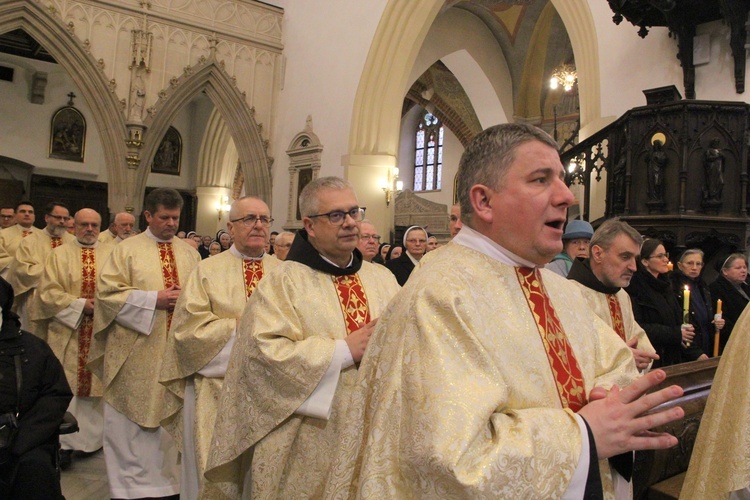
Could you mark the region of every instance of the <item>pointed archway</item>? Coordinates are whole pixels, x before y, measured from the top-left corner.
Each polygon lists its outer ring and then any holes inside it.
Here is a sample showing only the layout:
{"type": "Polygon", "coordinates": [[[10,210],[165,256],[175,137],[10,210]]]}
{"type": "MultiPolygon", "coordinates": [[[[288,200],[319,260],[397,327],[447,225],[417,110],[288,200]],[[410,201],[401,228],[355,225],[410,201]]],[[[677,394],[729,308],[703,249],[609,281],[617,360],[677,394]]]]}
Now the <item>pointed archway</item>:
{"type": "Polygon", "coordinates": [[[266,153],[268,142],[263,139],[261,133],[261,125],[256,122],[253,109],[247,105],[244,95],[238,90],[230,76],[224,71],[222,63],[211,58],[198,65],[190,68],[178,78],[172,80],[169,87],[160,93],[160,97],[143,123],[147,127],[136,184],[136,191],[142,197],[151,165],[162,137],[179,112],[200,92],[205,92],[221,115],[234,141],[245,180],[245,194],[258,196],[270,204],[272,191],[270,168],[271,160],[266,153]]]}
{"type": "Polygon", "coordinates": [[[81,93],[83,98],[90,109],[98,130],[107,167],[109,182],[109,208],[114,212],[123,210],[128,204],[126,196],[116,187],[125,182],[127,169],[126,127],[120,105],[115,96],[109,89],[104,73],[100,70],[91,54],[85,50],[82,43],[64,27],[53,9],[48,9],[40,3],[23,0],[11,0],[0,5],[0,33],[22,29],[40,43],[66,71],[81,93]]]}

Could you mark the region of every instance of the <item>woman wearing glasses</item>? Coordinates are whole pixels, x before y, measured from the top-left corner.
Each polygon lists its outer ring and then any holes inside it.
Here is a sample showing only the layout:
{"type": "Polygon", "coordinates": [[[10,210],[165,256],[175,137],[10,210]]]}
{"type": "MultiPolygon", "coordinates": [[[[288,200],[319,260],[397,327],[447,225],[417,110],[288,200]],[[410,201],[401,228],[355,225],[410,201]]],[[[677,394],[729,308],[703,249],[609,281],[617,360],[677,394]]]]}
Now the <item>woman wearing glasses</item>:
{"type": "Polygon", "coordinates": [[[641,257],[638,268],[626,290],[631,297],[634,315],[637,322],[646,332],[660,359],[654,362],[654,368],[694,360],[703,354],[701,349],[691,345],[695,335],[693,325],[682,325],[682,308],[672,290],[670,281],[667,277],[669,257],[662,242],[656,239],[646,239],[641,248],[641,257]]]}
{"type": "Polygon", "coordinates": [[[722,313],[725,325],[720,334],[720,340],[719,353],[722,353],[737,320],[750,300],[750,286],[746,283],[748,271],[747,259],[743,253],[733,253],[726,258],[721,265],[720,274],[710,286],[712,301],[722,300],[722,313]]]}
{"type": "Polygon", "coordinates": [[[708,286],[702,278],[702,273],[704,261],[704,252],[699,249],[688,249],[681,256],[678,262],[678,269],[671,275],[673,290],[680,304],[684,304],[685,290],[690,290],[689,303],[689,310],[690,322],[694,327],[696,333],[693,344],[701,348],[706,357],[713,354],[713,340],[715,331],[723,329],[725,323],[723,319],[714,320],[714,310],[712,305],[715,301],[711,296],[708,286]]]}

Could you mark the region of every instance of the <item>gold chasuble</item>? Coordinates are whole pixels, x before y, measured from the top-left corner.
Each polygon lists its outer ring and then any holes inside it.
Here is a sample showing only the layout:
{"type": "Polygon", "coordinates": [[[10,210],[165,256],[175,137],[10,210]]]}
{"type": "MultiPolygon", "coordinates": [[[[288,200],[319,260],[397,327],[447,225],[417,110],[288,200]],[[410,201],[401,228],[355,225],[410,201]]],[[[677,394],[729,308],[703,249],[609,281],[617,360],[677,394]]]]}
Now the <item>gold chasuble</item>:
{"type": "Polygon", "coordinates": [[[157,382],[167,339],[168,310],[156,310],[151,334],[142,334],[117,322],[116,318],[133,290],[150,291],[159,291],[168,287],[167,283],[179,284],[178,277],[188,277],[200,260],[200,256],[195,249],[177,237],[165,246],[143,233],[113,246],[111,256],[104,265],[97,282],[94,322],[94,342],[91,347],[89,368],[103,383],[105,401],[133,422],[148,428],[157,428],[164,413],[174,412],[165,398],[165,388],[157,382]]]}
{"type": "Polygon", "coordinates": [[[74,329],[54,319],[56,315],[68,307],[79,298],[87,299],[94,298],[96,287],[96,275],[108,258],[112,250],[112,246],[100,245],[93,247],[83,247],[79,242],[75,241],[53,251],[48,258],[39,288],[39,306],[33,319],[40,321],[39,326],[48,332],[47,341],[53,351],[62,364],[74,395],[85,397],[102,396],[101,384],[86,367],[93,335],[93,316],[82,315],[79,328],[74,329]]]}
{"type": "Polygon", "coordinates": [[[716,372],[691,457],[689,466],[680,495],[680,500],[727,499],[730,493],[739,490],[744,490],[736,499],[747,498],[750,493],[750,392],[748,388],[750,381],[750,309],[746,307],[733,328],[716,372]]]}
{"type": "MultiPolygon", "coordinates": [[[[638,376],[629,349],[584,303],[576,286],[551,271],[512,267],[455,241],[430,253],[430,259],[415,269],[408,282],[380,319],[371,338],[354,387],[324,498],[561,498],[570,483],[582,450],[582,439],[574,412],[595,386],[627,385],[638,376]]],[[[610,474],[606,461],[599,461],[603,473],[610,474]]],[[[611,487],[605,486],[605,496],[613,497],[611,487]]]]}
{"type": "Polygon", "coordinates": [[[355,268],[362,264],[356,273],[331,272],[332,264],[323,265],[319,255],[302,235],[298,234],[287,259],[281,266],[263,278],[248,302],[238,329],[237,338],[231,354],[209,456],[206,475],[209,480],[235,485],[234,498],[322,498],[337,439],[345,423],[345,410],[357,380],[357,369],[354,365],[341,370],[327,420],[295,413],[319,385],[334,360],[335,340],[344,338],[368,318],[378,318],[399,288],[394,276],[383,266],[361,261],[361,254],[355,249],[355,268]],[[305,249],[306,257],[296,262],[295,247],[305,249]],[[243,483],[251,486],[251,491],[240,491],[243,483]]]}
{"type": "Polygon", "coordinates": [[[0,230],[0,273],[7,269],[10,265],[14,258],[17,250],[22,240],[31,234],[40,230],[33,226],[27,229],[17,224],[16,225],[0,230]]]}
{"type": "MultiPolygon", "coordinates": [[[[261,278],[280,265],[281,261],[266,253],[261,260],[242,259],[231,250],[201,261],[184,283],[181,295],[177,302],[161,369],[160,381],[169,389],[165,396],[171,402],[167,405],[173,412],[165,416],[162,425],[173,435],[178,446],[182,448],[183,417],[182,412],[184,401],[186,379],[192,376],[195,387],[195,397],[194,446],[197,466],[201,472],[205,470],[206,463],[224,377],[220,376],[204,377],[198,372],[219,354],[229,340],[246,305],[246,299],[252,294],[261,278]]],[[[200,497],[211,497],[216,493],[207,484],[200,497]]],[[[203,483],[202,473],[199,482],[203,483]]]]}

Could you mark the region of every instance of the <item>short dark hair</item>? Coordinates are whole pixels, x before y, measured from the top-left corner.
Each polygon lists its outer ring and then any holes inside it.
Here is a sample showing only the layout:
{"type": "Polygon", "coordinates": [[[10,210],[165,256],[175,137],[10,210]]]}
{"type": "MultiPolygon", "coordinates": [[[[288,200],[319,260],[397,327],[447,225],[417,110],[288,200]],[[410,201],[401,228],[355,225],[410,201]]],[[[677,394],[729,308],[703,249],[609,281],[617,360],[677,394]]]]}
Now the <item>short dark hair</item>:
{"type": "Polygon", "coordinates": [[[663,245],[663,242],[661,240],[654,238],[651,238],[644,240],[641,249],[641,260],[646,260],[650,258],[652,253],[657,249],[659,245],[663,245]]]}
{"type": "Polygon", "coordinates": [[[56,206],[57,207],[61,207],[65,209],[70,213],[70,210],[68,206],[61,202],[55,201],[51,201],[53,202],[48,203],[45,208],[45,213],[46,215],[50,215],[56,206]]]}
{"type": "Polygon", "coordinates": [[[26,200],[23,200],[18,203],[17,203],[15,207],[15,211],[17,212],[19,207],[22,205],[27,205],[32,207],[33,209],[34,207],[34,206],[30,201],[26,200]]]}
{"type": "Polygon", "coordinates": [[[538,127],[521,123],[508,123],[491,127],[479,133],[471,142],[462,155],[459,165],[457,176],[457,198],[460,205],[462,223],[470,225],[473,209],[469,194],[473,185],[481,184],[495,190],[499,189],[502,185],[506,172],[514,160],[515,150],[524,143],[531,141],[538,141],[556,150],[559,146],[548,134],[538,127]]]}
{"type": "Polygon", "coordinates": [[[170,188],[157,188],[149,193],[144,200],[143,210],[148,212],[153,215],[157,211],[159,206],[169,210],[178,209],[182,209],[184,203],[182,198],[178,191],[170,188]]]}

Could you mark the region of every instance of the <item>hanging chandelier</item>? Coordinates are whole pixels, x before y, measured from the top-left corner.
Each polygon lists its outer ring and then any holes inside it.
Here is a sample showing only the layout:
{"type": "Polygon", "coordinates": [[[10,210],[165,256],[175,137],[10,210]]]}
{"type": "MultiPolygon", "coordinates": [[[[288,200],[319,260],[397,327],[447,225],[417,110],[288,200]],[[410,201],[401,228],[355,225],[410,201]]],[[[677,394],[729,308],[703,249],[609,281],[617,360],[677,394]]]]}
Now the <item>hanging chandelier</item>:
{"type": "Polygon", "coordinates": [[[566,64],[563,64],[555,70],[550,81],[550,89],[556,89],[561,86],[563,87],[565,91],[570,91],[577,82],[577,73],[574,66],[566,64]]]}

